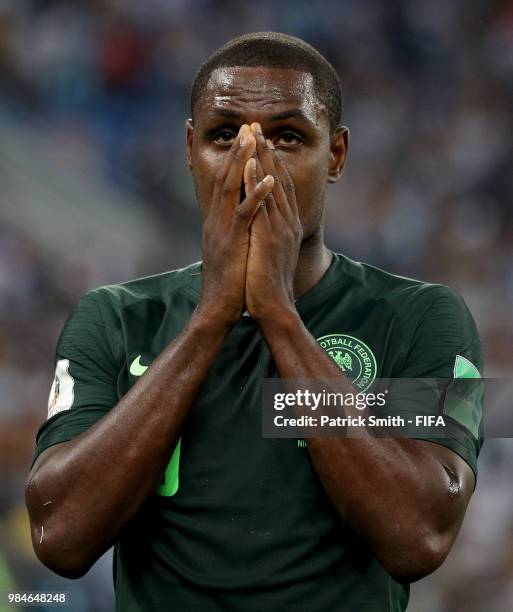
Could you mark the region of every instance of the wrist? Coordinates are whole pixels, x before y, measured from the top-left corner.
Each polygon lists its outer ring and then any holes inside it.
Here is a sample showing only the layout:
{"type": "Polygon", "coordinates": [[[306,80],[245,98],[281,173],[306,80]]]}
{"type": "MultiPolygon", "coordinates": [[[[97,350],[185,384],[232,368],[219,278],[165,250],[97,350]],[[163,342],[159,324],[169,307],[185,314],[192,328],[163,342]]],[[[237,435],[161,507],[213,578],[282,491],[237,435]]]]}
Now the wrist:
{"type": "Polygon", "coordinates": [[[227,308],[224,304],[211,304],[200,300],[194,312],[191,320],[196,325],[206,328],[207,331],[213,332],[228,333],[236,324],[242,316],[242,309],[227,308]]]}
{"type": "Polygon", "coordinates": [[[264,333],[271,333],[275,334],[281,332],[287,332],[296,329],[298,325],[302,325],[301,319],[293,303],[285,306],[270,308],[255,315],[251,315],[257,322],[264,333]]]}

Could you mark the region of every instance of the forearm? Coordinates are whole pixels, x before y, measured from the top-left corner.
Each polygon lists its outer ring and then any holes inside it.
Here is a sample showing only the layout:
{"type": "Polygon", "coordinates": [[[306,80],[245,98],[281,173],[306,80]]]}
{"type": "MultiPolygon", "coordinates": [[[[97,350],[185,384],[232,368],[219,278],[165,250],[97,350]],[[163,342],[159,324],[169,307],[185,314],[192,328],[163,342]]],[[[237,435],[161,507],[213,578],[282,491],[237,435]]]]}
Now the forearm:
{"type": "Polygon", "coordinates": [[[254,185],[243,202],[239,202],[241,183],[256,177],[256,163],[250,159],[255,148],[255,141],[247,125],[243,125],[239,134],[216,172],[211,200],[203,226],[202,288],[200,302],[187,327],[155,360],[142,377],[108,414],[86,432],[55,450],[47,449],[36,463],[27,487],[27,503],[31,520],[34,547],[40,558],[72,558],[75,551],[80,551],[77,566],[83,567],[113,542],[161,477],[179,438],[181,426],[228,332],[242,315],[249,239],[249,226],[260,203],[272,189],[274,180],[272,176],[254,185]]]}
{"type": "MultiPolygon", "coordinates": [[[[343,520],[368,541],[380,561],[387,567],[396,567],[395,563],[400,560],[406,567],[420,564],[427,567],[436,560],[429,558],[431,550],[447,550],[459,526],[459,517],[464,515],[465,501],[451,489],[451,479],[444,467],[429,451],[423,443],[416,440],[376,438],[364,428],[352,432],[353,437],[337,438],[307,438],[307,445],[314,467],[325,490],[343,520]]],[[[289,312],[261,323],[262,332],[270,348],[282,378],[336,380],[337,392],[354,392],[353,387],[334,362],[321,348],[303,325],[297,313],[289,312]]],[[[356,410],[352,413],[367,414],[356,410]]]]}
{"type": "Polygon", "coordinates": [[[229,330],[229,326],[216,322],[216,318],[196,312],[182,333],[155,359],[146,372],[120,401],[90,429],[52,453],[43,454],[33,468],[27,488],[27,502],[31,519],[34,546],[40,558],[46,559],[76,556],[78,560],[70,565],[82,565],[85,558],[93,562],[117,537],[124,526],[133,516],[162,475],[178,440],[182,424],[229,330]],[[201,343],[201,352],[195,349],[201,343]]]}
{"type": "Polygon", "coordinates": [[[396,576],[419,578],[433,571],[443,560],[450,547],[459,527],[458,516],[464,512],[464,503],[458,492],[451,489],[451,480],[444,468],[417,440],[362,437],[351,438],[308,438],[308,447],[312,461],[323,487],[341,516],[370,546],[387,571],[396,576]]]}

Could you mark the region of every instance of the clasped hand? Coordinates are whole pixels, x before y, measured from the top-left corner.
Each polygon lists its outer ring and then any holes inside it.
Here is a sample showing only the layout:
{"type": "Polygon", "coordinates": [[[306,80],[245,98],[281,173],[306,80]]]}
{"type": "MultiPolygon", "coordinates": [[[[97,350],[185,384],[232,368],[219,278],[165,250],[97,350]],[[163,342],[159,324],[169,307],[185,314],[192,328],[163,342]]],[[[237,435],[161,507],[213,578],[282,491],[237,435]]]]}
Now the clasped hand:
{"type": "Polygon", "coordinates": [[[298,211],[293,181],[281,156],[270,140],[266,140],[258,123],[242,126],[216,175],[212,200],[205,219],[203,234],[203,284],[201,302],[233,324],[239,319],[245,308],[253,318],[262,323],[279,315],[280,311],[294,309],[293,285],[303,233],[298,211]]]}

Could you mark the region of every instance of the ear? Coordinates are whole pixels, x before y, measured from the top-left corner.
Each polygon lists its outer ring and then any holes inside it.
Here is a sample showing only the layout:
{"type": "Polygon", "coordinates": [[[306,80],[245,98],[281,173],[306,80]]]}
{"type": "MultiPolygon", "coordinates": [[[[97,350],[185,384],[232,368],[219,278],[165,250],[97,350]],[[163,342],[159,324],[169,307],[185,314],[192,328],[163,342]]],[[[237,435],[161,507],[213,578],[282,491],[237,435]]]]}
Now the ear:
{"type": "Polygon", "coordinates": [[[188,118],[185,123],[186,127],[186,148],[187,162],[190,170],[192,170],[192,150],[193,134],[194,128],[192,118],[188,118]]]}
{"type": "Polygon", "coordinates": [[[345,125],[337,128],[334,134],[331,138],[330,145],[330,158],[328,176],[328,183],[336,183],[340,177],[347,157],[349,130],[345,125]]]}

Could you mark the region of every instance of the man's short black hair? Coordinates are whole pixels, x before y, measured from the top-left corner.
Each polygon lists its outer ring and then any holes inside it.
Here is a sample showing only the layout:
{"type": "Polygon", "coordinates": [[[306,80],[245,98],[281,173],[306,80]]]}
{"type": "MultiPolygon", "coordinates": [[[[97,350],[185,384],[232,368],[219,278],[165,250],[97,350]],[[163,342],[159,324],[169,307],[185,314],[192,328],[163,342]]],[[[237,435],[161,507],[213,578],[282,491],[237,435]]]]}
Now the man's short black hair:
{"type": "Polygon", "coordinates": [[[313,47],[299,38],[282,33],[269,31],[250,33],[232,39],[212,54],[200,67],[192,84],[190,103],[191,116],[193,116],[196,103],[204,94],[212,71],[221,67],[245,66],[252,67],[260,66],[298,70],[312,75],[319,102],[325,105],[329,115],[330,131],[332,135],[340,123],[342,110],[342,97],[340,80],[333,66],[313,47]]]}

